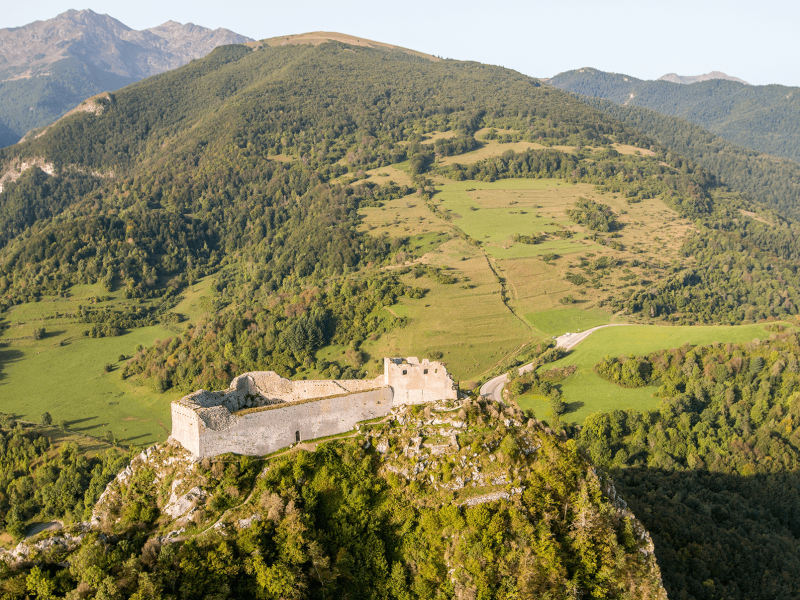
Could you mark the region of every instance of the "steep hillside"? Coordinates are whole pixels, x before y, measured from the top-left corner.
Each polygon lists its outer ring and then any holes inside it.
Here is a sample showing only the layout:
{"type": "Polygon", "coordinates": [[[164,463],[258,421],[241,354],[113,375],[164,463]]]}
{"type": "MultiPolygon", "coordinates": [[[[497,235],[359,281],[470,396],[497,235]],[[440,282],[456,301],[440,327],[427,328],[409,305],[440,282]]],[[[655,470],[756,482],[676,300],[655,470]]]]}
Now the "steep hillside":
{"type": "Polygon", "coordinates": [[[76,522],[49,545],[33,539],[8,554],[0,554],[0,592],[7,598],[21,598],[19,587],[51,598],[95,593],[117,598],[373,598],[392,599],[471,598],[593,598],[666,599],[649,535],[615,492],[613,483],[594,469],[579,453],[574,442],[566,442],[512,408],[499,413],[495,407],[469,402],[397,411],[383,422],[367,424],[353,437],[302,446],[265,459],[226,456],[194,462],[182,448],[160,444],[140,454],[105,490],[93,510],[93,532],[76,522]],[[9,572],[3,560],[23,559],[9,572]]]}
{"type": "Polygon", "coordinates": [[[51,123],[88,97],[103,91],[112,91],[149,76],[169,70],[206,55],[218,45],[245,43],[249,39],[224,29],[210,30],[190,23],[185,25],[170,21],[160,26],[141,31],[133,30],[108,15],[100,15],[90,10],[70,10],[50,20],[38,21],[22,27],[0,30],[0,147],[15,143],[28,131],[51,123]]]}
{"type": "Polygon", "coordinates": [[[621,105],[648,108],[667,115],[676,116],[696,124],[736,144],[755,151],[800,161],[800,89],[781,85],[754,86],[730,80],[716,79],[686,85],[667,81],[646,81],[625,75],[603,72],[589,67],[559,74],[547,81],[556,87],[587,96],[603,98],[621,105]]]}

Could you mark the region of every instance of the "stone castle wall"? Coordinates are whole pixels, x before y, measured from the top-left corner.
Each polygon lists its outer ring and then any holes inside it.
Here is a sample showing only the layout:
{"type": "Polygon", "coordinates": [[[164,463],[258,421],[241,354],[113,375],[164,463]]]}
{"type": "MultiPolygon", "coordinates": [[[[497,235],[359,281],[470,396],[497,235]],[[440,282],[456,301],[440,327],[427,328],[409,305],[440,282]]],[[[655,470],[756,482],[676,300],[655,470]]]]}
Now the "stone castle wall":
{"type": "Polygon", "coordinates": [[[336,395],[344,393],[369,390],[386,385],[384,376],[371,380],[290,380],[271,372],[254,372],[246,373],[235,378],[231,383],[231,389],[261,396],[265,398],[287,402],[297,401],[336,395]]]}
{"type": "Polygon", "coordinates": [[[394,396],[393,404],[398,405],[427,403],[439,400],[457,399],[457,388],[453,380],[442,363],[425,359],[421,361],[415,357],[410,357],[406,359],[392,358],[384,358],[384,377],[387,385],[393,388],[394,396]]]}
{"type": "Polygon", "coordinates": [[[207,427],[200,428],[198,457],[213,456],[228,452],[245,455],[265,455],[298,442],[343,433],[354,429],[358,422],[388,415],[392,406],[392,393],[390,388],[383,387],[369,391],[362,391],[344,395],[271,407],[250,409],[240,414],[232,414],[233,418],[224,429],[215,430],[207,427]]]}
{"type": "Polygon", "coordinates": [[[291,381],[271,372],[250,372],[236,377],[227,390],[216,392],[200,390],[172,403],[172,437],[198,458],[229,452],[250,455],[264,455],[299,441],[352,431],[357,422],[388,415],[393,406],[451,399],[457,399],[457,388],[442,363],[412,358],[406,359],[384,359],[384,375],[372,380],[291,381]]]}

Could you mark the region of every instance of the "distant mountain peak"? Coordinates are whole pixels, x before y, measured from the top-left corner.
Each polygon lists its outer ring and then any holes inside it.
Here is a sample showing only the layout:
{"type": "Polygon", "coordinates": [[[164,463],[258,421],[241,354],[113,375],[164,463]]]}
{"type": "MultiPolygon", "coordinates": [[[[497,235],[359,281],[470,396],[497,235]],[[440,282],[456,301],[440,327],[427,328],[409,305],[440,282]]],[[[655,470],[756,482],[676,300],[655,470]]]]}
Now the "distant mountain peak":
{"type": "Polygon", "coordinates": [[[28,131],[52,122],[76,106],[84,99],[103,91],[114,90],[147,77],[173,69],[206,55],[218,46],[248,43],[251,39],[222,28],[210,29],[192,23],[182,24],[171,20],[150,29],[135,30],[110,16],[87,9],[66,11],[49,20],[37,21],[20,27],[0,29],[0,147],[13,143],[28,131]]]}
{"type": "Polygon", "coordinates": [[[204,56],[218,45],[249,42],[249,38],[224,29],[209,29],[191,23],[183,24],[171,20],[156,27],[140,31],[134,30],[110,16],[87,9],[67,11],[50,20],[38,21],[14,29],[0,29],[0,81],[31,77],[47,72],[51,64],[68,57],[75,58],[93,67],[135,80],[178,67],[192,59],[204,56]]]}
{"type": "Polygon", "coordinates": [[[689,84],[716,79],[720,79],[738,82],[746,85],[750,85],[749,83],[739,78],[731,76],[719,71],[713,71],[708,73],[694,76],[682,76],[675,73],[669,73],[657,79],[660,81],[666,81],[681,84],[689,84]]]}

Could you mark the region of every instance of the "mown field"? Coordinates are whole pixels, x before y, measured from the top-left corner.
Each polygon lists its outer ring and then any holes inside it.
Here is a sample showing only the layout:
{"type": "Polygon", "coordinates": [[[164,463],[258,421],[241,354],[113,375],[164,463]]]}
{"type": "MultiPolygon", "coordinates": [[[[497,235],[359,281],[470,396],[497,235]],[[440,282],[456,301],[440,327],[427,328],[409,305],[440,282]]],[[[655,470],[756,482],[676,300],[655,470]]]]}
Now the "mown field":
{"type": "MultiPolygon", "coordinates": [[[[564,420],[580,423],[591,413],[630,408],[642,411],[655,408],[660,400],[653,395],[657,388],[649,387],[632,389],[620,387],[601,378],[594,373],[594,367],[604,356],[641,355],[661,349],[677,348],[685,344],[700,345],[715,343],[740,343],[769,337],[765,323],[737,326],[683,326],[679,327],[636,325],[606,328],[596,331],[583,341],[565,357],[554,363],[546,365],[545,369],[575,365],[578,371],[562,382],[561,389],[567,408],[564,420]]],[[[532,408],[538,417],[545,418],[549,410],[549,400],[532,395],[523,395],[517,400],[522,409],[532,408]]]]}
{"type": "Polygon", "coordinates": [[[73,286],[66,298],[51,298],[14,307],[5,316],[6,327],[0,338],[7,345],[0,349],[2,370],[0,374],[0,412],[10,413],[23,420],[38,422],[43,411],[51,412],[54,424],[66,419],[70,430],[102,438],[109,428],[121,443],[143,445],[166,439],[171,427],[169,404],[175,394],[159,394],[137,380],[123,381],[119,375],[121,365],[132,356],[139,345],[148,346],[159,340],[176,335],[191,321],[204,315],[200,300],[210,281],[206,280],[196,284],[184,294],[184,300],[173,310],[188,318],[180,325],[166,327],[159,325],[135,329],[116,337],[90,338],[81,335],[92,325],[78,322],[73,316],[79,305],[115,308],[123,302],[120,291],[108,293],[99,284],[73,286]],[[43,327],[47,334],[40,340],[33,340],[33,329],[43,327]],[[92,298],[110,296],[109,300],[91,304],[92,298]],[[107,364],[113,365],[110,372],[104,371],[107,364]]]}

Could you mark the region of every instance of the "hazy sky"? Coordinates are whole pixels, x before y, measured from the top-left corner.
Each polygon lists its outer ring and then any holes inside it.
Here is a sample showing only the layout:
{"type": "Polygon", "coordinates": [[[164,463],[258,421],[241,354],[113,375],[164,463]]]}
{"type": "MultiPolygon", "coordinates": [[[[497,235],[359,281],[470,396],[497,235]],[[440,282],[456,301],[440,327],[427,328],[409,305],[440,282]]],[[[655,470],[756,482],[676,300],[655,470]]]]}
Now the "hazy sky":
{"type": "Polygon", "coordinates": [[[110,15],[136,30],[151,27],[171,19],[211,27],[224,27],[256,39],[317,30],[336,31],[407,47],[445,57],[502,65],[536,77],[547,77],[563,71],[588,66],[651,80],[669,72],[690,76],[718,69],[754,84],[778,83],[800,86],[799,38],[796,31],[800,20],[800,3],[789,0],[776,1],[640,0],[505,1],[457,2],[402,0],[389,3],[372,0],[307,1],[239,0],[134,0],[120,1],[80,0],[80,6],[69,0],[38,0],[34,2],[3,2],[0,27],[12,27],[50,18],[69,9],[89,9],[110,15]]]}

